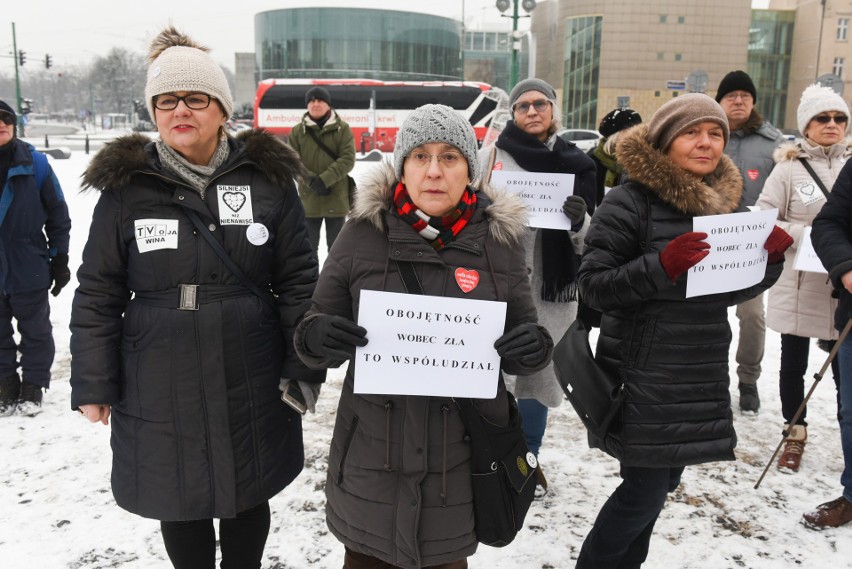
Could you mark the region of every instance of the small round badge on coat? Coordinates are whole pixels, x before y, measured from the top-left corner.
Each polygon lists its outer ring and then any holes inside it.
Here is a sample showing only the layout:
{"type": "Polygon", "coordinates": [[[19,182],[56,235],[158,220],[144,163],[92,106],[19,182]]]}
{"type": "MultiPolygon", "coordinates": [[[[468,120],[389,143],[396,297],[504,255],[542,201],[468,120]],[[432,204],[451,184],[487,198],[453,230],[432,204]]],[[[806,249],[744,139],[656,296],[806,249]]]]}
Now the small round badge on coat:
{"type": "Polygon", "coordinates": [[[249,242],[256,246],[264,245],[269,239],[269,231],[262,223],[254,223],[249,225],[246,231],[246,235],[249,242]]]}
{"type": "Polygon", "coordinates": [[[530,467],[534,469],[537,467],[537,461],[536,457],[532,452],[528,452],[526,456],[526,460],[530,467]]]}

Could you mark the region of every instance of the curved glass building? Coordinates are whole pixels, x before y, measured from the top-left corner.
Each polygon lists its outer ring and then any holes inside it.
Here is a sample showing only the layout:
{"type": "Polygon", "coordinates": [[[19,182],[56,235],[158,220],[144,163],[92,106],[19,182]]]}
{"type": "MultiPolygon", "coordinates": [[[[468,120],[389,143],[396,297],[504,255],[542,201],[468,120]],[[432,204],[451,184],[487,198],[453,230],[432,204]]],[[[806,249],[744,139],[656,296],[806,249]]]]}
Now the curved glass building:
{"type": "Polygon", "coordinates": [[[255,46],[258,80],[273,78],[362,78],[388,80],[457,80],[462,76],[461,41],[461,23],[450,18],[402,11],[350,8],[294,8],[261,12],[255,15],[255,46]]]}

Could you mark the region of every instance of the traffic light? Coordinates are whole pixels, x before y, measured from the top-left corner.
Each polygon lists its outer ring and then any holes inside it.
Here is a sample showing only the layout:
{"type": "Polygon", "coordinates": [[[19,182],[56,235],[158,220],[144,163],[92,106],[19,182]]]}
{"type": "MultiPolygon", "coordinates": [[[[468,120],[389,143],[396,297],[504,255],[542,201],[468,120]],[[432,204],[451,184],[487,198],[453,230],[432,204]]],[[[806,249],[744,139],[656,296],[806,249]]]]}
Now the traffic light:
{"type": "Polygon", "coordinates": [[[45,66],[48,70],[52,65],[52,57],[48,54],[46,54],[45,57],[45,66]]]}
{"type": "Polygon", "coordinates": [[[22,66],[25,64],[26,60],[26,53],[24,50],[20,50],[19,49],[18,54],[19,65],[22,66]]]}

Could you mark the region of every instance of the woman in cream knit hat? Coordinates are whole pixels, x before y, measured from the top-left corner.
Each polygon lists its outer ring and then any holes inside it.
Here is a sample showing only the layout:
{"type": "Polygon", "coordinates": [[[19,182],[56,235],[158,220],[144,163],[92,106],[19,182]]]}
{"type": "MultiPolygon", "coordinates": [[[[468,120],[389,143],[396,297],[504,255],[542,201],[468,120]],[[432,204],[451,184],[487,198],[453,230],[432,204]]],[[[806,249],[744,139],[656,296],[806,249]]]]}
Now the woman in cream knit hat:
{"type": "Polygon", "coordinates": [[[303,173],[298,157],[276,137],[250,130],[233,140],[222,129],[234,106],[225,76],[204,47],[171,27],[158,34],[151,47],[145,98],[161,137],[156,142],[137,134],[120,138],[104,147],[84,173],[84,185],[100,191],[78,278],[71,319],[72,406],[92,422],[111,423],[113,456],[112,491],[119,506],[141,516],[159,520],[167,554],[177,569],[214,569],[217,554],[213,518],[220,518],[221,568],[259,569],[270,523],[269,500],[292,481],[304,466],[300,415],[280,400],[279,383],[300,382],[307,397],[326,374],[309,370],[294,356],[291,337],[309,304],[318,274],[294,180],[303,173]]]}

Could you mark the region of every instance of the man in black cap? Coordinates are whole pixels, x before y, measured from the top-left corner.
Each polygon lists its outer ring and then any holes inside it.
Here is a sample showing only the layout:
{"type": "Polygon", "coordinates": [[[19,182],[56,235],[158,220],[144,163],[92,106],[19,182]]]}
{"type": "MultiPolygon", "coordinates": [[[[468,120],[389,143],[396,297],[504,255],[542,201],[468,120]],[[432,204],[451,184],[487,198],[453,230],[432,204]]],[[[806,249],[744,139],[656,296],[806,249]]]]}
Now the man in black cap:
{"type": "MultiPolygon", "coordinates": [[[[729,73],[721,80],[715,97],[725,112],[729,122],[730,136],[725,152],[740,170],[744,180],[743,205],[753,206],[774,166],[773,151],[785,139],[782,133],[762,117],[755,108],[757,96],[755,85],[747,73],[738,69],[729,73]]],[[[765,342],[765,317],[762,294],[737,306],[736,312],[740,325],[738,349],[736,355],[740,397],[739,406],[742,411],[757,412],[760,406],[759,396],[756,383],[760,375],[765,342]]]]}
{"type": "Polygon", "coordinates": [[[331,96],[326,88],[315,86],[307,91],[305,97],[307,109],[301,120],[291,131],[289,143],[300,155],[310,175],[300,186],[299,191],[306,214],[309,237],[318,257],[320,229],[325,219],[326,240],[329,251],[341,228],[350,209],[350,179],[348,175],[355,163],[355,143],[349,125],[338,116],[331,106],[331,96]]]}
{"type": "Polygon", "coordinates": [[[16,112],[0,99],[0,229],[0,417],[16,413],[32,416],[41,411],[43,389],[48,388],[55,349],[50,318],[48,289],[55,297],[70,280],[68,257],[70,222],[68,210],[60,185],[45,156],[16,137],[16,112]],[[15,343],[13,318],[20,333],[20,343],[15,343]]]}

